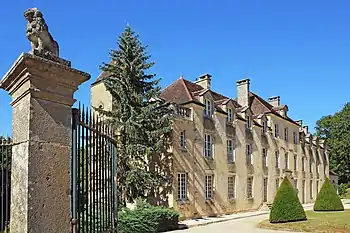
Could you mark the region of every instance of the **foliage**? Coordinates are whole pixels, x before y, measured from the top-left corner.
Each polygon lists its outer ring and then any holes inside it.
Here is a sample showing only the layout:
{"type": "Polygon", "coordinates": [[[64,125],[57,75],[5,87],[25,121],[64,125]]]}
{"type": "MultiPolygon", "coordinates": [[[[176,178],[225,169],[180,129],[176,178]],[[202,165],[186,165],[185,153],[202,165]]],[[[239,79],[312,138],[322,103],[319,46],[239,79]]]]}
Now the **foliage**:
{"type": "Polygon", "coordinates": [[[314,206],[314,210],[317,211],[343,211],[344,207],[338,195],[337,194],[336,190],[328,178],[326,178],[316,199],[314,206]]]}
{"type": "Polygon", "coordinates": [[[330,169],[335,171],[339,175],[339,179],[340,183],[347,183],[350,179],[350,103],[347,103],[341,111],[337,112],[333,115],[325,116],[318,120],[316,124],[316,134],[325,140],[327,147],[328,152],[330,159],[330,169]]]}
{"type": "Polygon", "coordinates": [[[347,193],[347,188],[348,188],[347,184],[342,183],[341,185],[340,183],[338,190],[338,194],[341,196],[345,196],[347,193]]]}
{"type": "Polygon", "coordinates": [[[118,194],[118,203],[121,203],[125,206],[127,202],[132,202],[138,197],[154,196],[160,187],[167,188],[171,187],[171,174],[170,167],[171,157],[168,151],[170,146],[171,128],[171,110],[168,105],[163,100],[158,98],[160,94],[159,79],[155,79],[155,75],[146,73],[154,64],[154,62],[149,61],[150,57],[146,51],[146,47],[142,45],[137,34],[136,35],[128,25],[118,40],[118,48],[110,52],[111,63],[102,65],[101,70],[108,76],[103,79],[106,88],[112,96],[113,101],[112,105],[113,109],[109,111],[101,109],[96,110],[107,117],[107,121],[114,126],[115,132],[118,132],[118,167],[117,172],[118,194]]]}
{"type": "Polygon", "coordinates": [[[120,211],[118,214],[118,233],[145,233],[163,232],[178,229],[178,222],[179,214],[175,210],[162,207],[158,206],[153,206],[145,202],[140,202],[136,204],[136,208],[133,210],[120,211]]]}
{"type": "Polygon", "coordinates": [[[273,202],[273,204],[271,209],[269,221],[272,223],[278,223],[296,221],[306,220],[306,216],[303,208],[298,198],[297,193],[290,181],[285,177],[278,190],[273,202]]]}

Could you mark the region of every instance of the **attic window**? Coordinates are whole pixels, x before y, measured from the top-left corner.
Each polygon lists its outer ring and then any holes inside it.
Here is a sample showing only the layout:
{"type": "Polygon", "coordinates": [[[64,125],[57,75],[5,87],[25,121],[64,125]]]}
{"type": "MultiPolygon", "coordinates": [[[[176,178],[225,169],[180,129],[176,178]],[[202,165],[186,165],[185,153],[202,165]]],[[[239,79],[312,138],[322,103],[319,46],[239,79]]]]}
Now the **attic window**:
{"type": "Polygon", "coordinates": [[[204,101],[205,106],[204,115],[207,117],[211,117],[212,113],[212,104],[210,100],[206,99],[204,101]]]}
{"type": "Polygon", "coordinates": [[[233,119],[233,112],[231,108],[227,108],[227,121],[228,123],[232,123],[233,119]]]}
{"type": "Polygon", "coordinates": [[[247,129],[251,129],[251,117],[248,115],[247,114],[246,121],[246,125],[247,129]]]}

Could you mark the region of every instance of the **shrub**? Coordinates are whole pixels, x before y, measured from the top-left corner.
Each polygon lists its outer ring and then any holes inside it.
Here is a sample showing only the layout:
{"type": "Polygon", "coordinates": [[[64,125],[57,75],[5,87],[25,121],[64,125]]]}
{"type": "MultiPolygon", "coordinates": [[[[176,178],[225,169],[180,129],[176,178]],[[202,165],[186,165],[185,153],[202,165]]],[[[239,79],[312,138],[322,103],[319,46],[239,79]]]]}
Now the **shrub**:
{"type": "Polygon", "coordinates": [[[179,214],[175,210],[162,207],[158,206],[153,206],[145,202],[137,202],[135,210],[127,210],[119,213],[118,220],[118,233],[146,233],[163,232],[178,229],[178,222],[179,214]]]}
{"type": "Polygon", "coordinates": [[[290,181],[285,177],[278,190],[274,199],[270,213],[269,221],[272,223],[278,223],[307,220],[306,215],[304,210],[298,198],[297,193],[290,181]]]}
{"type": "Polygon", "coordinates": [[[339,187],[338,192],[340,196],[345,196],[347,193],[347,188],[348,188],[346,184],[343,183],[339,185],[339,187]]]}
{"type": "Polygon", "coordinates": [[[317,211],[343,211],[344,207],[341,201],[339,196],[337,194],[336,190],[329,180],[330,179],[326,178],[316,199],[316,201],[314,205],[314,210],[317,211]]]}

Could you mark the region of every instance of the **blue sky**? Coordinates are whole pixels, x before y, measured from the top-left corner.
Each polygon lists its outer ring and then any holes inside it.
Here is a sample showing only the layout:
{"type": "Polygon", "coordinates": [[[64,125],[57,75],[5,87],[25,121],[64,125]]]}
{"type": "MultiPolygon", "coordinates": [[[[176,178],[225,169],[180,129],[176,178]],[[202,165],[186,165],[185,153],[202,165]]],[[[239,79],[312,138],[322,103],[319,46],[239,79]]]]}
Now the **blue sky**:
{"type": "MultiPolygon", "coordinates": [[[[96,1],[68,0],[53,1],[41,0],[20,0],[12,1],[6,0],[1,2],[2,14],[2,26],[0,32],[0,77],[4,75],[21,52],[30,50],[30,46],[25,36],[25,20],[22,13],[28,7],[38,7],[43,13],[52,34],[59,43],[62,57],[72,61],[72,66],[92,74],[91,80],[81,86],[74,97],[87,105],[90,100],[90,84],[99,74],[99,65],[108,61],[108,53],[111,48],[115,48],[117,36],[122,32],[127,22],[139,34],[143,42],[149,46],[149,51],[156,63],[153,70],[162,79],[161,86],[165,87],[178,78],[181,73],[189,80],[193,80],[203,73],[210,73],[212,77],[212,88],[230,97],[236,97],[236,81],[244,77],[251,78],[251,90],[266,99],[271,96],[280,95],[282,103],[289,105],[289,115],[296,120],[301,119],[312,128],[320,117],[336,112],[349,100],[350,68],[350,1],[308,0],[280,1],[264,0],[208,1],[186,0],[168,1],[126,1],[104,0],[96,1]]],[[[0,90],[0,134],[7,133],[11,134],[11,117],[10,98],[5,91],[0,90]]]]}

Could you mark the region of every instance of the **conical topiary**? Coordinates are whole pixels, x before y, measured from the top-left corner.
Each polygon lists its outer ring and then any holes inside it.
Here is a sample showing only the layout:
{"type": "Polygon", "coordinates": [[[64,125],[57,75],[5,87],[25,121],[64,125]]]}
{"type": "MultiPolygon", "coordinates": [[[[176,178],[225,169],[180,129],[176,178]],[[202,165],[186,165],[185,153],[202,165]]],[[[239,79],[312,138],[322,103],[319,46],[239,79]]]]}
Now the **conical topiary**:
{"type": "Polygon", "coordinates": [[[344,207],[336,191],[336,190],[327,177],[323,184],[319,193],[317,196],[316,201],[314,205],[314,210],[317,211],[343,211],[344,207]]]}
{"type": "Polygon", "coordinates": [[[273,202],[272,207],[270,213],[269,221],[272,223],[278,223],[298,221],[307,220],[306,215],[297,195],[297,193],[290,181],[285,177],[278,190],[273,202]]]}

